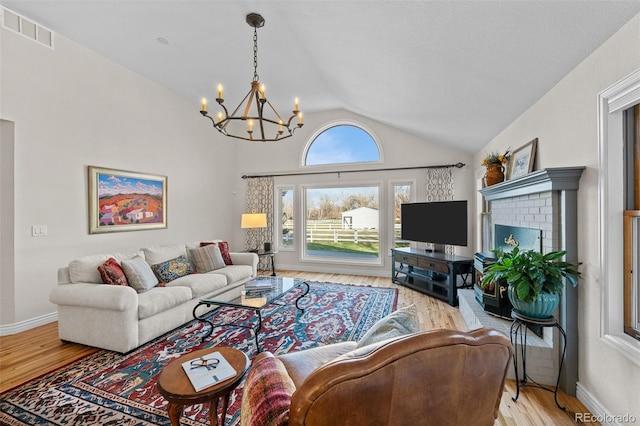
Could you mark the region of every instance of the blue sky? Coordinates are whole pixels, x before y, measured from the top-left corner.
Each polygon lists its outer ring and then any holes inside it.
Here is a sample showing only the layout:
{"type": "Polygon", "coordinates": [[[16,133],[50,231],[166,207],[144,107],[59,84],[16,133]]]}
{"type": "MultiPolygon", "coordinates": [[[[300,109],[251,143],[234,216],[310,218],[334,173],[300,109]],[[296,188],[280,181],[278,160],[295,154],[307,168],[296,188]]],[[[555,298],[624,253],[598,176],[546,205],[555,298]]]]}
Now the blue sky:
{"type": "Polygon", "coordinates": [[[377,145],[370,135],[363,130],[357,127],[349,125],[340,125],[328,129],[322,133],[314,140],[307,153],[306,164],[312,165],[377,161],[380,159],[377,145]]]}
{"type": "Polygon", "coordinates": [[[162,195],[162,182],[135,178],[131,178],[118,175],[98,174],[98,179],[99,183],[98,196],[122,194],[139,194],[162,195]]]}

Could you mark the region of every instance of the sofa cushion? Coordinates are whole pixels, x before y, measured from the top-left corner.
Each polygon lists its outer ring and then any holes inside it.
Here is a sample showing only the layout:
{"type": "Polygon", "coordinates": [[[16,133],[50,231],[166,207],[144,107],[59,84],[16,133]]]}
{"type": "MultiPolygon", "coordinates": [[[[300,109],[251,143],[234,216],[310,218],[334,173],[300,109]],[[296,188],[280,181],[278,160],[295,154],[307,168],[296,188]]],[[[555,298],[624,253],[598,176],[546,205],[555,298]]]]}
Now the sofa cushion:
{"type": "Polygon", "coordinates": [[[97,268],[110,258],[114,258],[120,262],[123,260],[132,258],[135,256],[141,255],[141,252],[132,252],[128,253],[121,253],[105,254],[89,255],[71,261],[68,266],[70,281],[73,283],[90,283],[103,284],[103,281],[97,268]]]}
{"type": "Polygon", "coordinates": [[[253,365],[247,376],[242,397],[241,410],[241,426],[275,426],[288,424],[291,398],[296,389],[281,361],[272,356],[258,359],[253,365]]]}
{"type": "Polygon", "coordinates": [[[139,295],[138,300],[138,316],[140,320],[180,305],[192,299],[192,294],[190,289],[186,287],[174,286],[176,287],[156,287],[139,295]]]}
{"type": "Polygon", "coordinates": [[[217,245],[219,248],[224,261],[226,265],[233,265],[232,259],[231,258],[229,246],[228,242],[224,241],[218,241],[216,242],[202,242],[201,241],[200,246],[212,245],[217,245]]]}
{"type": "Polygon", "coordinates": [[[147,291],[156,286],[159,282],[148,263],[140,256],[137,256],[131,259],[126,259],[121,262],[121,265],[127,277],[130,286],[134,288],[139,293],[147,291]]]}
{"type": "Polygon", "coordinates": [[[186,247],[182,242],[177,244],[147,247],[142,249],[145,258],[150,265],[154,265],[182,256],[187,257],[186,247]]]}
{"type": "Polygon", "coordinates": [[[128,282],[126,276],[122,268],[115,258],[111,257],[97,268],[100,274],[102,281],[106,284],[127,286],[128,282]]]}
{"type": "Polygon", "coordinates": [[[225,263],[222,257],[219,247],[216,244],[206,245],[206,246],[188,249],[188,255],[198,273],[205,273],[224,267],[225,263]]]}
{"type": "Polygon", "coordinates": [[[406,307],[397,310],[377,321],[360,339],[357,345],[358,348],[392,338],[420,331],[418,314],[416,306],[412,304],[406,307]]]}
{"type": "Polygon", "coordinates": [[[168,287],[184,286],[189,288],[192,293],[192,298],[199,298],[227,286],[226,278],[224,275],[212,273],[206,274],[193,274],[179,278],[165,285],[168,287]]]}
{"type": "Polygon", "coordinates": [[[210,272],[210,274],[221,274],[227,277],[227,285],[241,280],[246,279],[251,277],[253,273],[253,267],[246,265],[228,265],[223,268],[210,272]]]}
{"type": "Polygon", "coordinates": [[[178,278],[191,274],[192,270],[190,263],[185,256],[178,256],[178,257],[156,264],[151,265],[152,270],[160,282],[168,283],[178,278]]]}

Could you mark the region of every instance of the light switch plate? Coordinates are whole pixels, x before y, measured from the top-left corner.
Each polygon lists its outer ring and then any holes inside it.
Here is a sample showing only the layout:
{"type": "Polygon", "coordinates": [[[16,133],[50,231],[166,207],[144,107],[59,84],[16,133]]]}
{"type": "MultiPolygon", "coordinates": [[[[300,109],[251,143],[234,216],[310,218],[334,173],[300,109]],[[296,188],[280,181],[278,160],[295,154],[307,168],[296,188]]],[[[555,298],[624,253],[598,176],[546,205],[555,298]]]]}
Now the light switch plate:
{"type": "Polygon", "coordinates": [[[47,225],[32,225],[32,236],[35,237],[46,236],[48,232],[47,225]]]}

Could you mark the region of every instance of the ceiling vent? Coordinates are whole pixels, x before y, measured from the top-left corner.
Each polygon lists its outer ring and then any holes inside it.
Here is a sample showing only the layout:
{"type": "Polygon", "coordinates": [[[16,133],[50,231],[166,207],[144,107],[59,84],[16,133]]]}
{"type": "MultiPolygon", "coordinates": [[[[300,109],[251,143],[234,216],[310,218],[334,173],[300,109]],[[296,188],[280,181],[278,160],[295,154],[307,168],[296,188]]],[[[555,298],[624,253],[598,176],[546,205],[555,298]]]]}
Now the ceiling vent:
{"type": "Polygon", "coordinates": [[[53,32],[8,9],[4,8],[0,9],[2,24],[3,27],[18,33],[47,47],[53,48],[53,32]]]}

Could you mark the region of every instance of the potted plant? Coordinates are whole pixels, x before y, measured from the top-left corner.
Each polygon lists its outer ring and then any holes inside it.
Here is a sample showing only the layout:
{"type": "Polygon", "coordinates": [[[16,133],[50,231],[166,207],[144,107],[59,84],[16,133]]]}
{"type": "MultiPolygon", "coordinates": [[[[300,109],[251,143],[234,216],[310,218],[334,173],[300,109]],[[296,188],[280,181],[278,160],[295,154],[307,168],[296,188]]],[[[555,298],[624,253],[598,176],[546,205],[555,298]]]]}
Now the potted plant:
{"type": "Polygon", "coordinates": [[[520,250],[516,247],[511,251],[494,250],[498,257],[496,262],[489,267],[481,282],[484,288],[493,281],[499,281],[506,280],[508,284],[508,296],[516,312],[529,317],[540,319],[550,318],[559,304],[559,297],[562,292],[564,284],[563,277],[575,287],[581,274],[575,265],[562,260],[567,251],[552,251],[544,254],[531,250],[520,250]]]}
{"type": "Polygon", "coordinates": [[[496,152],[488,153],[482,160],[482,165],[486,167],[485,178],[485,182],[487,186],[490,186],[504,181],[504,166],[508,161],[511,155],[510,151],[508,148],[503,155],[496,152]]]}

